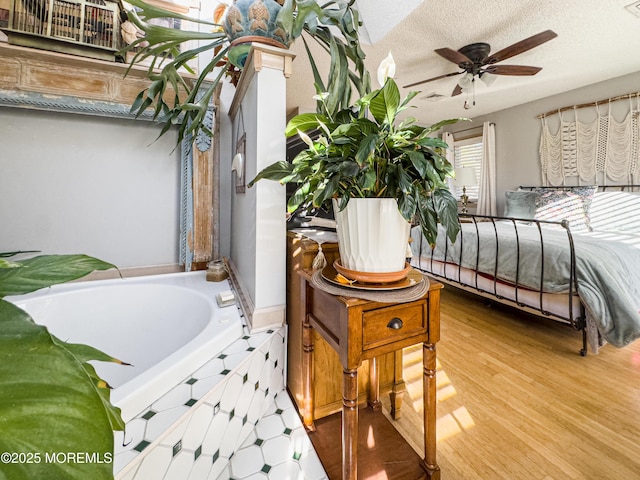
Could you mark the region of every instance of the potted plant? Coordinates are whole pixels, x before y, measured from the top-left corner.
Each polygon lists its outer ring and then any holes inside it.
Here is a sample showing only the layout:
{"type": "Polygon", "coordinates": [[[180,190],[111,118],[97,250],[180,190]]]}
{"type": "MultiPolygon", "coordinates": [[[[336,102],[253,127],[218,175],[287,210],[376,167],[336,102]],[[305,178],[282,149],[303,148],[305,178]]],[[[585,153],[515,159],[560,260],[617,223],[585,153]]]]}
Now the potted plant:
{"type": "MultiPolygon", "coordinates": [[[[280,161],[264,169],[250,182],[249,186],[262,179],[276,180],[283,184],[294,183],[298,187],[288,201],[288,209],[290,213],[301,207],[325,207],[334,202],[342,266],[350,270],[380,272],[400,271],[404,267],[410,222],[416,219],[430,244],[434,245],[439,221],[453,242],[459,230],[457,204],[446,183],[446,178],[453,175],[453,168],[443,155],[446,144],[440,139],[431,135],[445,125],[455,123],[461,119],[444,120],[428,127],[419,126],[413,118],[399,119],[399,114],[409,107],[409,102],[418,92],[411,92],[401,101],[399,89],[392,77],[395,67],[390,55],[377,72],[382,87],[361,97],[350,107],[335,113],[326,108],[320,113],[299,114],[288,122],[285,134],[289,136],[298,134],[309,147],[297,155],[292,162],[280,161]],[[389,237],[392,230],[402,230],[397,252],[390,252],[386,242],[380,242],[382,261],[391,257],[399,259],[378,268],[358,259],[372,256],[371,253],[348,253],[342,250],[354,241],[343,237],[353,231],[354,227],[341,225],[343,214],[349,206],[361,203],[359,199],[383,199],[397,207],[391,209],[401,220],[383,220],[376,231],[370,227],[364,232],[358,230],[357,236],[370,243],[372,239],[389,237]],[[320,132],[313,141],[306,132],[320,132]]],[[[331,95],[322,93],[315,97],[324,105],[328,104],[331,95]]]]}
{"type": "MultiPolygon", "coordinates": [[[[128,20],[140,31],[140,35],[129,37],[128,45],[120,53],[135,52],[129,65],[147,64],[150,86],[139,93],[130,110],[139,115],[152,107],[155,119],[163,123],[162,135],[172,127],[178,125],[178,143],[189,135],[195,136],[201,131],[211,136],[212,132],[203,124],[216,88],[226,75],[233,75],[241,66],[248,47],[232,33],[233,27],[224,29],[234,22],[222,15],[223,9],[217,9],[213,22],[197,19],[150,5],[141,0],[127,0],[135,8],[127,11],[128,20]],[[182,72],[193,73],[190,63],[206,52],[213,52],[211,60],[202,68],[192,85],[183,78],[182,72]],[[191,22],[202,26],[200,31],[181,30],[154,24],[154,20],[163,18],[191,22]],[[185,48],[186,43],[198,41],[195,48],[185,48]]],[[[358,29],[360,23],[358,11],[352,7],[353,0],[331,0],[320,6],[315,1],[303,0],[269,0],[269,25],[274,22],[278,35],[289,42],[301,38],[307,51],[315,82],[333,95],[325,106],[334,112],[346,107],[350,101],[352,88],[362,95],[371,90],[369,74],[364,65],[365,54],[360,47],[358,29]],[[331,64],[324,81],[319,72],[307,43],[307,39],[316,41],[331,58],[331,64]]],[[[238,15],[240,11],[248,11],[247,0],[242,0],[242,5],[234,3],[228,11],[238,15]]]]}

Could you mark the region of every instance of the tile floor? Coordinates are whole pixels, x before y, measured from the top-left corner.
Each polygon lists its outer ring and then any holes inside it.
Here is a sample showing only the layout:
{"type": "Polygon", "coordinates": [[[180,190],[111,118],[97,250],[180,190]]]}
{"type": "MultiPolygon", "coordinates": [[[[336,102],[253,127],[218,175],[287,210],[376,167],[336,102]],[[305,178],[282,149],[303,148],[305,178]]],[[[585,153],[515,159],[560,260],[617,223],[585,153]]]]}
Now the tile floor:
{"type": "Polygon", "coordinates": [[[246,334],[154,403],[137,418],[127,423],[127,432],[117,432],[115,463],[116,478],[120,480],[215,480],[323,480],[328,478],[305,430],[295,407],[284,386],[285,350],[286,329],[282,328],[252,335],[246,334]]]}
{"type": "MultiPolygon", "coordinates": [[[[161,455],[163,462],[156,458],[145,463],[153,466],[153,476],[157,476],[161,463],[171,463],[181,450],[197,450],[197,445],[190,449],[193,438],[200,442],[210,457],[216,450],[214,443],[218,445],[221,457],[228,459],[237,446],[236,438],[245,438],[277,394],[284,389],[285,331],[281,328],[252,335],[245,335],[230,345],[226,349],[156,401],[136,418],[128,422],[125,432],[115,432],[115,446],[114,471],[118,480],[130,480],[129,470],[139,468],[134,465],[140,462],[139,456],[143,453],[148,456],[150,448],[169,445],[172,454],[161,455]],[[212,431],[207,436],[206,446],[201,437],[203,428],[212,431]],[[207,416],[212,418],[188,419],[198,411],[200,416],[207,416]],[[171,431],[168,438],[162,439],[171,431]],[[223,437],[226,443],[221,444],[223,437]]],[[[140,478],[146,480],[147,475],[140,471],[140,478]]]]}
{"type": "Polygon", "coordinates": [[[328,478],[305,430],[298,414],[287,392],[283,391],[277,395],[273,404],[257,424],[242,446],[236,451],[227,467],[216,480],[324,480],[328,478]]]}

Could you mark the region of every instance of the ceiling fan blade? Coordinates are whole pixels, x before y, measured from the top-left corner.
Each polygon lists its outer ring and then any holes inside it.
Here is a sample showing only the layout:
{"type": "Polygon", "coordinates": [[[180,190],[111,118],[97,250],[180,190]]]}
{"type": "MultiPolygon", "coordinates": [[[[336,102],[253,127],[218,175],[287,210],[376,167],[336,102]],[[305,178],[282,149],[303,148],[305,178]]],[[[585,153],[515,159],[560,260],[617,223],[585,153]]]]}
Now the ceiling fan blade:
{"type": "Polygon", "coordinates": [[[543,68],[539,67],[528,66],[514,65],[490,65],[483,69],[484,72],[499,75],[529,76],[534,75],[539,72],[543,68]]]}
{"type": "Polygon", "coordinates": [[[538,46],[556,37],[556,33],[550,30],[547,30],[540,33],[520,41],[497,52],[487,58],[485,64],[493,64],[522,53],[538,46]]]}
{"type": "Polygon", "coordinates": [[[446,59],[456,64],[460,65],[467,64],[472,65],[473,63],[467,56],[457,51],[450,48],[441,48],[434,51],[446,59]]]}
{"type": "Polygon", "coordinates": [[[410,84],[402,86],[404,87],[402,88],[406,88],[436,80],[452,76],[458,75],[463,73],[465,72],[454,72],[452,73],[446,74],[435,77],[410,84]]]}
{"type": "Polygon", "coordinates": [[[454,96],[460,95],[462,92],[462,87],[458,84],[457,84],[454,89],[451,96],[453,97],[454,96]]]}

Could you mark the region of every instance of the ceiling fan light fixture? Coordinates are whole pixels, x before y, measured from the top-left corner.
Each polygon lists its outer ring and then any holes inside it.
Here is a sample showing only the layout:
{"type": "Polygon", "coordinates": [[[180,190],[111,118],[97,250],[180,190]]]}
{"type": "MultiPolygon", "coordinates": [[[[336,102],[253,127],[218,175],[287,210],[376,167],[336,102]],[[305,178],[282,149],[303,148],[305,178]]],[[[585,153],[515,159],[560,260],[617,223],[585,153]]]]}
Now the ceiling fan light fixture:
{"type": "Polygon", "coordinates": [[[467,91],[472,85],[474,80],[474,76],[472,73],[466,72],[460,79],[458,83],[458,84],[462,89],[463,91],[467,91]]]}
{"type": "Polygon", "coordinates": [[[480,75],[480,78],[484,84],[488,87],[489,87],[496,81],[497,77],[498,76],[487,72],[485,72],[480,75]]]}

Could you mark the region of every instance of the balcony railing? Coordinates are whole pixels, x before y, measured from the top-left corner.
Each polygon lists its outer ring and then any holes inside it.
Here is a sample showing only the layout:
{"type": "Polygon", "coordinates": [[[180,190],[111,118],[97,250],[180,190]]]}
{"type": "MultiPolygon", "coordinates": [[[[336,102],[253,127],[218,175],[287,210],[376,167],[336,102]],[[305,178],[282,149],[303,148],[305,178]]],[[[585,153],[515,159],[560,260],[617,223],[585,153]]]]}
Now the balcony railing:
{"type": "Polygon", "coordinates": [[[119,8],[117,2],[109,0],[11,0],[10,5],[8,27],[3,29],[9,38],[10,43],[20,45],[109,60],[115,60],[115,52],[119,50],[121,41],[119,8]]]}

